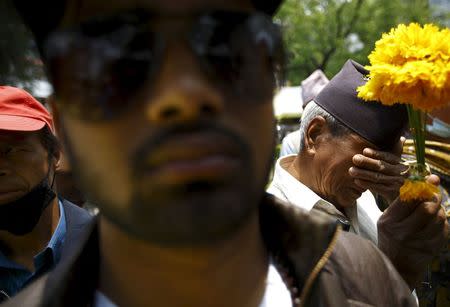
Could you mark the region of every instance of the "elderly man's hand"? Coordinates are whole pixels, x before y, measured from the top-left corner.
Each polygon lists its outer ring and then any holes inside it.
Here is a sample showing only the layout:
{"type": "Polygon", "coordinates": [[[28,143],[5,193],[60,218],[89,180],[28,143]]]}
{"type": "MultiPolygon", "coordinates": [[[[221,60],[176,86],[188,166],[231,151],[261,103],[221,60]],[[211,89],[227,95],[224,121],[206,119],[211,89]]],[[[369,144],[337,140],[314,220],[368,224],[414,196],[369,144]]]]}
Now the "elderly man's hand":
{"type": "MultiPolygon", "coordinates": [[[[390,259],[407,283],[413,288],[418,281],[422,277],[427,265],[440,250],[446,242],[448,234],[448,226],[445,213],[441,205],[441,196],[436,194],[433,200],[419,202],[403,203],[397,199],[391,205],[382,215],[378,221],[378,246],[390,259]]],[[[439,177],[432,175],[427,178],[428,182],[437,185],[439,184],[439,177]]]]}
{"type": "Polygon", "coordinates": [[[401,152],[405,138],[401,138],[395,149],[392,153],[390,152],[381,151],[370,148],[366,148],[363,150],[363,154],[354,155],[352,160],[354,165],[349,169],[349,173],[354,179],[355,184],[361,187],[369,190],[373,193],[382,196],[389,204],[395,200],[398,196],[400,187],[404,184],[404,174],[408,167],[400,163],[401,161],[401,152]]]}

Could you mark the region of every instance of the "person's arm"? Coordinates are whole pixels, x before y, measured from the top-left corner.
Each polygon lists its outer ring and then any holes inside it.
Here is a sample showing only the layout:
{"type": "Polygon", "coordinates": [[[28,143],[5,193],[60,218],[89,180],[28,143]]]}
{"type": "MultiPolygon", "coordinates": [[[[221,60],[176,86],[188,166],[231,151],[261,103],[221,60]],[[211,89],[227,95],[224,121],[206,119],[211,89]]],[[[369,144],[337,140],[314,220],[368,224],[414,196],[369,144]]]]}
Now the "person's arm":
{"type": "MultiPolygon", "coordinates": [[[[428,264],[444,245],[448,236],[448,225],[445,213],[441,205],[441,196],[436,194],[432,200],[404,203],[397,199],[385,211],[378,221],[378,246],[389,258],[410,287],[414,288],[419,281],[428,264]]],[[[432,175],[427,178],[428,182],[435,184],[439,184],[439,177],[432,175]]]]}
{"type": "Polygon", "coordinates": [[[417,306],[416,300],[411,290],[406,282],[393,265],[389,258],[380,251],[371,241],[364,239],[355,234],[346,232],[341,234],[339,241],[334,250],[329,263],[335,265],[326,267],[323,274],[334,276],[339,279],[348,300],[352,301],[355,306],[417,306]]]}

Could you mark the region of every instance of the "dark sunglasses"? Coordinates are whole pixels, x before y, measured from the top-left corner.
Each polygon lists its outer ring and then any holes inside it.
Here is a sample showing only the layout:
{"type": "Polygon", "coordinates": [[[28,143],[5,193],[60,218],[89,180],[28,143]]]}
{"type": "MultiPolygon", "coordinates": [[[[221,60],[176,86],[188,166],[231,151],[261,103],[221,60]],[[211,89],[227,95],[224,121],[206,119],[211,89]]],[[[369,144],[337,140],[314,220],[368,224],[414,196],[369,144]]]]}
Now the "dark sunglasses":
{"type": "MultiPolygon", "coordinates": [[[[277,83],[283,80],[284,54],[282,39],[278,26],[273,23],[270,17],[259,13],[220,12],[204,14],[189,18],[185,29],[168,34],[163,28],[152,25],[152,13],[133,12],[106,18],[98,18],[71,28],[56,31],[49,36],[44,47],[44,56],[47,62],[48,73],[54,87],[56,100],[67,114],[85,120],[106,120],[115,118],[136,102],[139,91],[146,90],[158,78],[158,72],[169,39],[183,40],[191,49],[208,78],[229,102],[262,103],[272,96],[277,83]]],[[[166,17],[156,16],[161,20],[181,20],[185,19],[173,16],[166,17]]]]}

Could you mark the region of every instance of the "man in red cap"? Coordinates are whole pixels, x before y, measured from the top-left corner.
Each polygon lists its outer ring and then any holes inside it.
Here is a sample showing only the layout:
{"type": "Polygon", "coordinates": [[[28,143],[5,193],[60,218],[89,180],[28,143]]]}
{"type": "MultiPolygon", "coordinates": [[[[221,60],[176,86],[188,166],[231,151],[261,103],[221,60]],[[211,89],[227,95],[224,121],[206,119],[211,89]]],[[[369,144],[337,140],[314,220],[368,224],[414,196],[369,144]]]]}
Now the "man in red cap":
{"type": "Polygon", "coordinates": [[[55,171],[58,166],[60,155],[59,144],[54,134],[54,127],[51,115],[40,103],[24,90],[7,86],[0,86],[0,286],[1,300],[13,296],[26,285],[53,267],[63,257],[63,249],[73,238],[80,227],[89,220],[89,215],[83,210],[64,200],[57,198],[54,186],[55,171]]]}

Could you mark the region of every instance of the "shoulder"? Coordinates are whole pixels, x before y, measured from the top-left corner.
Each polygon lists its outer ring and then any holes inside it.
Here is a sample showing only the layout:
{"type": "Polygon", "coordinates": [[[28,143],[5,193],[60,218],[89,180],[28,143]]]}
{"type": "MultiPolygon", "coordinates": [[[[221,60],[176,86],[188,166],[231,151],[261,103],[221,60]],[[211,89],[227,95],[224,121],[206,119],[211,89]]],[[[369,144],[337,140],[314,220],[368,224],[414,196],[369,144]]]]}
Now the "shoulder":
{"type": "Polygon", "coordinates": [[[66,236],[65,241],[63,247],[62,258],[65,258],[69,253],[70,255],[71,250],[77,246],[77,242],[85,235],[85,228],[89,228],[88,225],[94,222],[94,217],[85,210],[66,200],[60,199],[63,205],[65,217],[66,225],[66,236]]]}
{"type": "Polygon", "coordinates": [[[86,221],[86,222],[92,219],[92,216],[84,209],[74,204],[69,201],[64,199],[60,199],[61,202],[63,206],[66,217],[66,219],[69,218],[74,218],[78,219],[82,221],[86,221]]]}
{"type": "Polygon", "coordinates": [[[1,307],[15,307],[20,306],[35,307],[42,306],[43,299],[45,286],[46,282],[48,278],[48,274],[41,277],[23,290],[18,294],[11,299],[0,304],[1,307]]]}
{"type": "Polygon", "coordinates": [[[357,235],[352,233],[344,232],[339,236],[338,241],[334,249],[333,254],[330,260],[335,262],[340,268],[349,271],[353,271],[352,273],[360,275],[366,275],[366,270],[360,270],[370,264],[380,267],[384,270],[388,270],[393,267],[387,259],[371,241],[362,238],[357,235]],[[350,264],[352,269],[346,268],[350,264]]]}
{"type": "Polygon", "coordinates": [[[336,222],[326,214],[319,212],[312,214],[297,207],[279,200],[271,196],[266,196],[265,200],[260,207],[260,213],[261,229],[265,243],[271,255],[282,265],[291,268],[308,302],[305,306],[416,306],[414,299],[409,288],[386,257],[381,253],[373,243],[354,234],[338,231],[336,222]],[[310,288],[304,285],[315,285],[310,288]]]}
{"type": "Polygon", "coordinates": [[[285,195],[284,193],[283,195],[282,189],[275,183],[277,182],[272,182],[269,186],[266,191],[269,195],[270,194],[283,201],[288,201],[285,195]]]}
{"type": "Polygon", "coordinates": [[[329,260],[325,268],[325,275],[329,274],[334,275],[339,277],[341,287],[347,298],[353,301],[360,302],[375,306],[416,306],[411,291],[394,267],[384,254],[371,242],[351,233],[342,233],[339,237],[337,243],[329,260]]]}
{"type": "Polygon", "coordinates": [[[309,273],[315,266],[327,249],[336,230],[336,223],[328,216],[320,212],[316,214],[311,214],[303,209],[281,200],[271,195],[267,195],[261,204],[259,209],[260,213],[260,223],[262,236],[270,254],[275,257],[280,258],[283,262],[290,263],[293,267],[299,280],[305,280],[309,273]]]}

